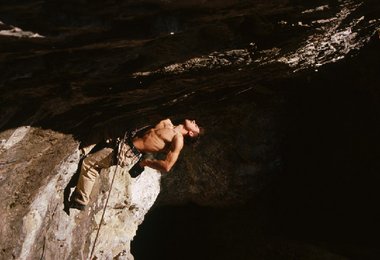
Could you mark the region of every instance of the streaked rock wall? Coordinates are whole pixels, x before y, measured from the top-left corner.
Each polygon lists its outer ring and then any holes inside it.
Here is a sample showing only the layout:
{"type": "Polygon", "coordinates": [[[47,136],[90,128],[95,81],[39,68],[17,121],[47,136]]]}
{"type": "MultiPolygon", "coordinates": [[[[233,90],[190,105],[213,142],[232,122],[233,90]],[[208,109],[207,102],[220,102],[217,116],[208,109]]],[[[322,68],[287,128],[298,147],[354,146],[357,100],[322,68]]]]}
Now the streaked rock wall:
{"type": "Polygon", "coordinates": [[[130,242],[136,234],[136,230],[155,201],[160,191],[160,173],[151,169],[147,169],[136,178],[132,179],[129,174],[127,168],[113,167],[103,170],[95,185],[94,191],[91,196],[92,201],[85,211],[79,211],[68,207],[68,197],[73,190],[78,171],[79,155],[78,144],[72,137],[49,130],[30,127],[22,127],[2,133],[1,161],[1,181],[0,192],[5,195],[1,201],[1,225],[2,229],[1,244],[2,248],[1,259],[34,259],[38,258],[47,259],[88,259],[93,249],[93,257],[100,259],[109,259],[118,255],[122,259],[134,259],[130,254],[130,242]],[[111,180],[115,173],[115,177],[99,234],[98,230],[111,185],[111,180]]]}

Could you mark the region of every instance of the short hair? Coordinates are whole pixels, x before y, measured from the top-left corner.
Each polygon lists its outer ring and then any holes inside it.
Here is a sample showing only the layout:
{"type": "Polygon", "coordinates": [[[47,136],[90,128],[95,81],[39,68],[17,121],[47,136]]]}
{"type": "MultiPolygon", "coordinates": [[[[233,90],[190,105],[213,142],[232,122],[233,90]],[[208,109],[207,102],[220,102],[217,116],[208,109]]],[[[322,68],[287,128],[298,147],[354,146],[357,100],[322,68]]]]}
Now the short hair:
{"type": "Polygon", "coordinates": [[[205,131],[203,127],[199,127],[199,133],[195,136],[191,137],[188,135],[187,134],[184,138],[185,144],[189,144],[194,145],[198,143],[200,138],[200,137],[204,135],[205,131]]]}

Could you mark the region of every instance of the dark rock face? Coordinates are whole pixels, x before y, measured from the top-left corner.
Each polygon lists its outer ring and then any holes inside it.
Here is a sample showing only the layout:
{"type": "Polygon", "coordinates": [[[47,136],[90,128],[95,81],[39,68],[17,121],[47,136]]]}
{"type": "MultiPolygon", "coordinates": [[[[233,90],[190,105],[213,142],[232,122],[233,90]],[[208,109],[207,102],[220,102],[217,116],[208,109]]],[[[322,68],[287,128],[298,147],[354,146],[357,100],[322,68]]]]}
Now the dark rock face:
{"type": "MultiPolygon", "coordinates": [[[[184,117],[196,118],[206,129],[206,134],[195,148],[186,147],[172,173],[162,178],[157,206],[141,230],[153,238],[156,234],[150,223],[159,225],[169,219],[166,229],[172,224],[181,232],[170,231],[166,241],[159,229],[155,241],[163,241],[161,245],[177,242],[178,251],[157,246],[162,259],[252,259],[290,259],[295,256],[308,259],[342,258],[375,259],[380,255],[376,248],[379,217],[375,210],[379,167],[379,92],[378,88],[380,7],[376,1],[232,1],[78,1],[26,3],[19,1],[0,6],[0,91],[0,149],[0,190],[4,196],[0,215],[2,231],[0,258],[53,258],[58,255],[66,259],[88,254],[93,235],[95,219],[100,207],[89,215],[83,214],[76,223],[63,212],[64,192],[78,163],[77,146],[98,141],[107,136],[120,135],[125,128],[132,128],[155,122],[166,116],[178,121],[184,117]],[[72,231],[52,241],[56,229],[47,227],[64,219],[72,231]],[[28,222],[31,211],[43,216],[37,224],[28,222]],[[198,205],[175,208],[158,207],[165,205],[183,205],[187,203],[198,205]],[[190,249],[185,246],[196,239],[200,242],[190,249]],[[71,162],[65,172],[58,169],[66,162],[71,162]],[[220,247],[228,248],[228,253],[221,253],[220,247]],[[194,254],[180,255],[191,249],[194,254]],[[207,249],[205,255],[196,249],[207,249]]],[[[140,252],[138,248],[156,248],[142,233],[136,239],[136,258],[153,256],[140,252]]]]}

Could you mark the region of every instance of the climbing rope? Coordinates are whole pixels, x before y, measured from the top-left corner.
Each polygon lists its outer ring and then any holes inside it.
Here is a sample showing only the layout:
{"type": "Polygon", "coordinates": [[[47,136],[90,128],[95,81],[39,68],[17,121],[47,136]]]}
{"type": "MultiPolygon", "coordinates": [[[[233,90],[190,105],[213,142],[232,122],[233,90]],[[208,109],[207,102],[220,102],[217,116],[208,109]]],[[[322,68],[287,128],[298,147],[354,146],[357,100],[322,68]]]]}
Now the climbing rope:
{"type": "Polygon", "coordinates": [[[98,238],[102,223],[104,219],[104,217],[108,203],[109,198],[111,193],[114,181],[117,170],[119,166],[117,163],[115,170],[114,170],[112,179],[110,188],[106,201],[103,211],[102,215],[96,235],[91,252],[90,257],[91,260],[93,255],[93,254],[95,250],[96,243],[98,238]]]}
{"type": "MultiPolygon", "coordinates": [[[[116,167],[113,173],[112,179],[108,195],[106,201],[103,211],[102,215],[97,232],[95,238],[91,252],[90,257],[90,259],[92,259],[95,249],[97,240],[99,236],[99,234],[105,214],[108,203],[112,189],[116,173],[119,167],[119,160],[120,152],[122,145],[122,143],[125,143],[130,133],[127,131],[125,134],[123,139],[121,140],[120,141],[118,145],[118,153],[116,157],[117,161],[116,162],[116,167]]],[[[137,133],[143,130],[145,130],[149,127],[152,127],[150,126],[144,126],[144,127],[137,129],[131,132],[131,137],[135,136],[137,133]]]]}
{"type": "Polygon", "coordinates": [[[113,173],[112,179],[108,195],[106,201],[103,211],[102,215],[97,232],[95,238],[91,252],[90,257],[91,260],[94,253],[96,244],[99,234],[105,214],[108,203],[112,189],[116,173],[118,169],[119,165],[119,157],[120,151],[122,144],[123,143],[125,142],[128,132],[126,132],[123,139],[121,140],[120,141],[118,145],[118,153],[116,157],[116,165],[115,169],[113,173]]]}

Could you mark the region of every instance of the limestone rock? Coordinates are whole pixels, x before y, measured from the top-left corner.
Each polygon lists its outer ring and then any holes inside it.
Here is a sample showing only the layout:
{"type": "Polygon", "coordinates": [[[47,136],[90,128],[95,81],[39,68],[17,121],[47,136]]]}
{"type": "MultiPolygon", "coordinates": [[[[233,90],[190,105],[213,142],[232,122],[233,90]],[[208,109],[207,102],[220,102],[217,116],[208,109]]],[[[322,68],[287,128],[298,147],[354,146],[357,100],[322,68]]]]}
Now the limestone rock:
{"type": "Polygon", "coordinates": [[[103,170],[91,196],[92,201],[85,211],[67,208],[67,200],[73,188],[73,181],[78,173],[79,153],[76,142],[69,136],[48,130],[26,127],[20,127],[13,132],[9,131],[2,133],[3,143],[1,150],[2,176],[0,189],[3,194],[2,206],[1,217],[2,236],[1,241],[2,249],[0,253],[2,259],[33,259],[37,258],[52,259],[68,259],[89,258],[93,249],[93,257],[100,259],[111,259],[116,256],[120,259],[134,259],[130,252],[130,243],[136,233],[138,226],[155,201],[160,191],[160,173],[152,169],[148,168],[136,178],[131,178],[128,169],[114,166],[103,170]],[[99,233],[97,233],[111,186],[112,176],[115,175],[113,185],[99,233]],[[40,174],[35,173],[36,169],[40,169],[40,174]]]}

